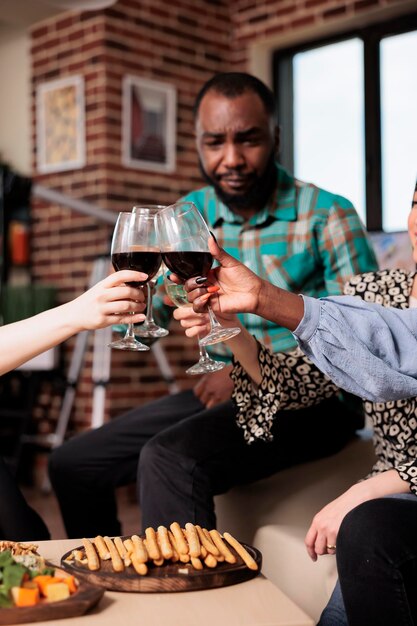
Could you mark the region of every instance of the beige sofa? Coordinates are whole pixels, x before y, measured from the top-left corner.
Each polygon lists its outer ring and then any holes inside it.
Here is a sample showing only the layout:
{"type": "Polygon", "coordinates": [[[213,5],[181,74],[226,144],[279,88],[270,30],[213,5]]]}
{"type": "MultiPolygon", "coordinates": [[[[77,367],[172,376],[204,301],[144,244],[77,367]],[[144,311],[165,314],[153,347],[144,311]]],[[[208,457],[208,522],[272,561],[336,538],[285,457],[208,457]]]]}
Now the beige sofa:
{"type": "Polygon", "coordinates": [[[317,461],[287,469],[267,479],[242,487],[236,488],[225,494],[216,498],[217,521],[219,530],[228,530],[238,538],[255,546],[263,553],[263,573],[313,618],[317,620],[331,593],[337,576],[335,556],[322,556],[315,564],[310,560],[304,547],[304,538],[315,513],[360,478],[365,476],[374,463],[374,454],[370,431],[364,430],[338,454],[317,461]]]}

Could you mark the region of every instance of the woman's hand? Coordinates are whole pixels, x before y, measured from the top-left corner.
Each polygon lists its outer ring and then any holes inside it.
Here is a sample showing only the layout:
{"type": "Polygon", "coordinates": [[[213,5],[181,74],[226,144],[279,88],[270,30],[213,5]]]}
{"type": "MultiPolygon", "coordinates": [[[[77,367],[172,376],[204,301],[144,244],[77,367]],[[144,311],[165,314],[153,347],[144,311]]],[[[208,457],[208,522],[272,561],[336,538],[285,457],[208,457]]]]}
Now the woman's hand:
{"type": "Polygon", "coordinates": [[[318,556],[335,553],[338,532],[342,521],[348,512],[361,503],[370,498],[364,495],[369,491],[364,481],[353,486],[336,499],[331,502],[316,514],[308,531],[305,540],[305,544],[309,555],[312,560],[316,561],[318,556]]]}
{"type": "Polygon", "coordinates": [[[141,313],[145,308],[143,290],[126,284],[132,282],[142,282],[148,278],[146,274],[129,270],[123,270],[111,274],[74,300],[63,305],[62,315],[67,317],[68,324],[72,326],[75,333],[84,330],[91,330],[105,327],[112,324],[118,324],[137,323],[143,321],[146,317],[141,313]]]}
{"type": "Polygon", "coordinates": [[[203,314],[195,313],[191,307],[182,306],[175,309],[172,316],[181,323],[181,326],[185,329],[185,333],[188,337],[205,336],[210,330],[209,314],[203,314]]]}
{"type": "Polygon", "coordinates": [[[198,278],[189,279],[185,284],[185,288],[188,293],[188,299],[192,303],[195,312],[201,313],[206,310],[207,302],[210,298],[210,305],[217,316],[246,312],[255,313],[258,305],[263,282],[260,278],[243,264],[228,254],[218,246],[213,237],[209,237],[209,249],[214,259],[219,262],[220,266],[209,271],[208,282],[212,285],[219,287],[219,291],[214,293],[208,292],[206,287],[200,283],[198,278]]]}
{"type": "Polygon", "coordinates": [[[340,496],[328,504],[314,517],[305,539],[305,544],[309,555],[313,561],[317,561],[317,556],[335,553],[337,536],[342,521],[348,512],[363,502],[373,499],[399,493],[406,493],[410,491],[409,484],[401,478],[395,469],[391,469],[355,484],[340,496]]]}
{"type": "MultiPolygon", "coordinates": [[[[194,337],[198,336],[202,337],[210,332],[210,322],[208,313],[196,313],[192,307],[183,306],[175,309],[173,315],[176,320],[180,321],[181,325],[185,329],[185,334],[189,337],[194,337]]],[[[219,322],[223,326],[235,326],[239,323],[235,315],[218,314],[216,316],[219,322]]]]}

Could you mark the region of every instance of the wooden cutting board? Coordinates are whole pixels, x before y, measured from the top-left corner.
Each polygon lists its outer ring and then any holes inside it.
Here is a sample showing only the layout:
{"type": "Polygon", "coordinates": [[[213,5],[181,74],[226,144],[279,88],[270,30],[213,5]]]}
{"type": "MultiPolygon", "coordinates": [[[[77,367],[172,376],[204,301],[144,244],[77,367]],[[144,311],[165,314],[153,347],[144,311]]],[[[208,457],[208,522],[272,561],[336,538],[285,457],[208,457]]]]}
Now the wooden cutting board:
{"type": "Polygon", "coordinates": [[[110,561],[101,561],[101,570],[93,571],[88,570],[87,566],[75,562],[69,563],[64,561],[72,552],[67,552],[62,556],[61,565],[64,569],[78,578],[109,590],[117,591],[155,593],[160,592],[174,592],[198,590],[222,587],[243,582],[255,577],[261,572],[262,554],[255,548],[243,543],[242,544],[258,564],[258,570],[250,570],[232,547],[228,546],[237,559],[236,564],[220,563],[214,568],[209,568],[205,566],[203,570],[195,570],[191,564],[167,562],[160,566],[156,566],[152,563],[148,564],[149,572],[144,576],[138,575],[131,565],[122,572],[114,572],[110,561]]]}
{"type": "Polygon", "coordinates": [[[72,595],[68,599],[52,603],[41,603],[32,607],[22,607],[0,608],[0,626],[29,623],[34,623],[42,621],[54,620],[80,616],[96,605],[102,597],[105,590],[101,587],[95,587],[85,581],[81,581],[78,590],[72,595]]]}

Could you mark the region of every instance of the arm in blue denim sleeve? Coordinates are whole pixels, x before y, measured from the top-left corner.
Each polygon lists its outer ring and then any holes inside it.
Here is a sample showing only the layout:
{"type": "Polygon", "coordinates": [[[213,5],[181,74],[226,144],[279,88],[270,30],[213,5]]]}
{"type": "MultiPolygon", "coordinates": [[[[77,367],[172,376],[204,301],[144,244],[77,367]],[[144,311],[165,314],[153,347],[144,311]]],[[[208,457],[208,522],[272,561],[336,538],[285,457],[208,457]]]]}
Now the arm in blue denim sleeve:
{"type": "Polygon", "coordinates": [[[417,395],[417,309],[399,310],[365,302],[359,298],[347,296],[337,296],[317,300],[304,296],[304,317],[294,332],[296,338],[301,348],[312,361],[340,387],[363,398],[375,401],[388,401],[417,395]]]}

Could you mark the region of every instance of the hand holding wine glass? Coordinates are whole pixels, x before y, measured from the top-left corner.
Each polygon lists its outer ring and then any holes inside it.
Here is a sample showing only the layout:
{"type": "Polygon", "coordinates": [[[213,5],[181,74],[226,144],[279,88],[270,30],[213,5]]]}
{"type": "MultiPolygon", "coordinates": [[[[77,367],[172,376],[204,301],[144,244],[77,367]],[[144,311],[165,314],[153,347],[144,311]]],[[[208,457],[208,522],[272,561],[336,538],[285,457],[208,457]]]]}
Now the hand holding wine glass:
{"type": "MultiPolygon", "coordinates": [[[[163,260],[166,266],[183,281],[199,276],[206,276],[212,266],[212,255],[209,250],[208,243],[210,232],[203,218],[193,203],[189,202],[179,202],[158,212],[156,220],[159,244],[163,260]]],[[[232,338],[240,332],[240,328],[236,327],[225,328],[218,322],[209,305],[207,308],[210,319],[210,332],[200,340],[203,346],[214,344],[232,338]]]]}
{"type": "MultiPolygon", "coordinates": [[[[226,366],[225,362],[215,360],[210,357],[205,347],[201,343],[200,335],[198,337],[198,341],[200,357],[197,363],[193,365],[186,370],[186,373],[190,375],[196,375],[210,373],[221,370],[226,366]]],[[[167,294],[172,302],[178,307],[191,307],[192,305],[188,301],[186,292],[182,284],[177,284],[170,279],[169,272],[164,272],[164,284],[167,294]]]]}
{"type": "MultiPolygon", "coordinates": [[[[145,210],[136,212],[121,212],[116,223],[111,246],[111,259],[115,270],[130,269],[142,272],[148,276],[145,281],[133,284],[137,287],[143,285],[155,276],[161,263],[161,255],[156,240],[154,219],[149,217],[149,213],[145,210]]],[[[111,347],[122,350],[147,351],[149,347],[136,340],[132,323],[130,323],[123,339],[110,343],[111,347]]]]}

